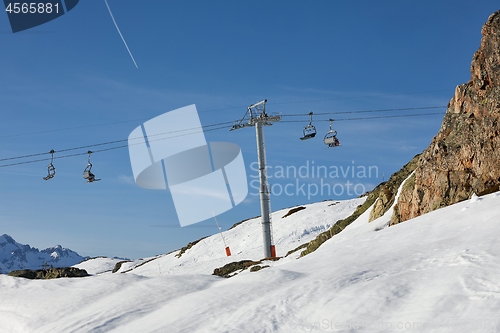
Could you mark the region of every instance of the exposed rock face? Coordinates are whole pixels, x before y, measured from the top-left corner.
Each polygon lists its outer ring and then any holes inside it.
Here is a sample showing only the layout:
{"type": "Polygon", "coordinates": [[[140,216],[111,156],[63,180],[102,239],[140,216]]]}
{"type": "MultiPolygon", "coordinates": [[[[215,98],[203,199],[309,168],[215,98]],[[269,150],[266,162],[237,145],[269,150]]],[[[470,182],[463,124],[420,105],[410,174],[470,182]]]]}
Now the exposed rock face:
{"type": "Polygon", "coordinates": [[[73,267],[65,267],[61,268],[54,268],[38,270],[17,270],[9,272],[9,276],[17,277],[21,277],[31,279],[49,279],[75,277],[84,277],[89,276],[86,270],[80,269],[73,267]]]}
{"type": "Polygon", "coordinates": [[[420,155],[416,155],[412,160],[402,167],[402,169],[395,173],[389,178],[387,182],[380,184],[380,190],[378,196],[370,213],[369,220],[370,222],[384,215],[389,209],[393,204],[399,188],[402,182],[416,169],[418,161],[419,161],[420,155]]]}
{"type": "Polygon", "coordinates": [[[440,130],[430,145],[420,156],[414,176],[404,186],[394,211],[391,224],[395,224],[429,212],[438,208],[450,205],[469,198],[474,193],[481,194],[499,190],[500,178],[500,125],[499,121],[500,109],[500,10],[489,17],[482,30],[482,39],[480,47],[473,57],[471,68],[471,79],[468,83],[458,86],[450,102],[440,130]]]}
{"type": "Polygon", "coordinates": [[[366,194],[366,201],[361,205],[347,218],[339,220],[328,230],[318,235],[315,239],[288,252],[287,256],[301,249],[305,248],[301,253],[301,257],[309,254],[313,252],[329,239],[344,230],[350,224],[354,221],[373,205],[370,215],[370,221],[382,216],[393,204],[399,187],[404,180],[415,170],[420,155],[416,155],[413,159],[404,166],[397,172],[392,175],[387,181],[380,184],[371,191],[366,194]]]}
{"type": "Polygon", "coordinates": [[[186,246],[181,248],[179,251],[179,253],[175,255],[178,259],[179,258],[188,250],[193,246],[195,245],[202,240],[208,237],[209,236],[206,236],[192,242],[189,242],[186,246]]]}
{"type": "Polygon", "coordinates": [[[250,267],[250,272],[255,272],[260,270],[264,268],[270,267],[269,265],[265,265],[261,266],[258,264],[262,264],[265,261],[276,261],[281,259],[283,257],[277,257],[273,258],[269,258],[263,259],[259,261],[245,260],[229,263],[219,268],[215,269],[212,275],[217,275],[225,278],[229,278],[234,276],[250,267]]]}
{"type": "Polygon", "coordinates": [[[125,261],[120,261],[116,263],[114,269],[113,267],[112,273],[115,273],[120,270],[121,267],[124,263],[131,262],[130,260],[123,260],[125,261]]]}

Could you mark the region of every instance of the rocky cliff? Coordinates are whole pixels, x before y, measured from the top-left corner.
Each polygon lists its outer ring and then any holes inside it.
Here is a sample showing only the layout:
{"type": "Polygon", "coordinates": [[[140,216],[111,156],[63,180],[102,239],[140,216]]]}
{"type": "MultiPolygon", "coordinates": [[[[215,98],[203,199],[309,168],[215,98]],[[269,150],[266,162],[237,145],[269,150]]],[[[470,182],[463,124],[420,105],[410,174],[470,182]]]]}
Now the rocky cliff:
{"type": "Polygon", "coordinates": [[[339,221],[330,229],[320,234],[312,241],[289,252],[289,254],[304,248],[300,256],[306,255],[316,250],[323,243],[338,233],[355,220],[373,204],[368,220],[372,221],[383,215],[394,204],[393,214],[391,218],[391,226],[439,208],[447,206],[469,198],[474,193],[481,195],[500,190],[500,126],[499,122],[500,110],[500,10],[489,17],[482,30],[482,38],[480,47],[473,57],[471,68],[471,78],[468,83],[457,86],[454,97],[450,101],[440,130],[423,154],[417,155],[400,170],[392,175],[388,181],[380,184],[368,194],[367,199],[350,217],[339,221]],[[398,200],[394,205],[399,186],[404,181],[398,200]]]}
{"type": "Polygon", "coordinates": [[[474,54],[471,67],[471,78],[468,83],[458,86],[450,102],[440,130],[429,146],[419,157],[414,175],[407,181],[395,207],[391,224],[396,224],[431,211],[469,198],[473,193],[482,194],[498,191],[500,182],[500,125],[499,121],[500,111],[500,10],[489,17],[482,29],[482,39],[478,51],[474,54]]]}

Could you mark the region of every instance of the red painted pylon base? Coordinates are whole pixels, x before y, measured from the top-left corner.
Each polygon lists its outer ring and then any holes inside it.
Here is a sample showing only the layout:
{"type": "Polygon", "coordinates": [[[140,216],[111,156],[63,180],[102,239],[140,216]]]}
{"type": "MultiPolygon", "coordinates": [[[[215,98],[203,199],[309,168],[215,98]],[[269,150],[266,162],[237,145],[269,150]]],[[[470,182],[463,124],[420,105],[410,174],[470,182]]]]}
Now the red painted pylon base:
{"type": "Polygon", "coordinates": [[[275,246],[273,245],[271,245],[271,250],[270,248],[271,252],[271,257],[274,258],[276,257],[276,253],[275,246]]]}

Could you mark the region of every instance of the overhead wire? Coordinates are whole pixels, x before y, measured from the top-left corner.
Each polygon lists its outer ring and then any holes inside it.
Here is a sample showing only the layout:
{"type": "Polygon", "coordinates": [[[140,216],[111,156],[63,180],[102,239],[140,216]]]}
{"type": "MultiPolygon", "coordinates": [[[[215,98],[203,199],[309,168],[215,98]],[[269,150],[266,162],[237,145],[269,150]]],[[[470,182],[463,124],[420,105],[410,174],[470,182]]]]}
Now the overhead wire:
{"type": "MultiPolygon", "coordinates": [[[[440,92],[449,92],[449,89],[443,90],[422,91],[418,92],[400,93],[373,94],[359,96],[339,97],[326,98],[318,99],[300,100],[294,101],[272,102],[267,101],[267,105],[281,105],[292,104],[313,103],[330,101],[352,99],[375,98],[379,97],[394,96],[400,96],[420,94],[440,92]]],[[[240,105],[236,106],[221,108],[206,110],[199,111],[199,113],[206,113],[216,111],[228,110],[237,108],[240,109],[247,108],[249,105],[240,105]]]]}
{"type": "MultiPolygon", "coordinates": [[[[155,134],[147,137],[149,142],[159,141],[203,132],[213,131],[230,128],[229,124],[233,124],[234,120],[229,122],[223,122],[185,129],[155,134]],[[199,130],[194,132],[172,135],[165,137],[160,137],[168,134],[185,132],[199,130]],[[149,137],[156,137],[160,138],[150,140],[149,137]]],[[[136,138],[132,138],[116,140],[93,144],[56,150],[55,153],[59,153],[108,145],[115,144],[128,141],[128,144],[95,150],[92,153],[96,153],[124,148],[138,144],[144,143],[130,143],[131,140],[143,139],[143,137],[136,138]]],[[[315,115],[350,114],[354,113],[377,112],[385,112],[411,110],[418,110],[444,108],[444,106],[433,106],[429,107],[405,108],[391,109],[367,110],[315,113],[315,115]]],[[[410,117],[436,115],[442,115],[445,113],[439,112],[424,113],[397,115],[389,115],[368,117],[348,118],[335,119],[335,121],[351,121],[390,118],[410,117]]],[[[50,152],[39,153],[19,156],[0,159],[1,162],[40,156],[50,154],[50,152]]],[[[12,163],[0,165],[0,168],[18,165],[27,164],[50,160],[49,156],[48,158],[39,159],[12,163]]],[[[60,156],[54,156],[54,159],[59,159],[85,155],[87,152],[78,153],[60,156]]],[[[309,116],[308,112],[307,114],[283,114],[282,117],[309,116]]],[[[282,120],[283,123],[302,122],[304,120],[282,120]]],[[[319,122],[330,120],[314,120],[319,122]]]]}
{"type": "MultiPolygon", "coordinates": [[[[121,139],[99,143],[69,148],[56,150],[55,153],[59,153],[64,152],[100,146],[112,144],[134,140],[140,139],[143,137],[137,137],[135,138],[121,139]]],[[[179,130],[164,132],[156,134],[150,135],[149,137],[159,136],[174,133],[189,131],[230,124],[234,122],[222,122],[220,123],[207,125],[199,127],[196,127],[179,130]]],[[[0,159],[0,162],[10,160],[20,159],[39,156],[46,155],[51,152],[42,152],[44,153],[39,153],[20,156],[6,158],[0,159]]],[[[171,136],[163,139],[173,138],[178,136],[171,136]]],[[[224,128],[228,128],[225,125],[224,128]]],[[[206,132],[211,130],[205,130],[206,132]]],[[[151,141],[156,141],[154,140],[148,140],[151,141]]],[[[193,133],[189,133],[190,134],[195,134],[193,133]]],[[[199,131],[195,133],[201,132],[199,131]]]]}
{"type": "MultiPolygon", "coordinates": [[[[360,96],[340,97],[316,99],[292,101],[276,102],[268,102],[268,105],[280,105],[293,104],[310,103],[330,101],[338,100],[372,98],[376,97],[395,96],[399,96],[429,93],[449,91],[447,90],[435,90],[431,91],[427,91],[403,93],[381,94],[375,94],[360,96]]],[[[77,129],[88,128],[111,125],[132,122],[144,121],[144,119],[135,119],[96,124],[92,124],[80,126],[63,128],[56,129],[14,134],[0,136],[0,139],[5,138],[38,134],[43,134],[47,133],[71,130],[77,129]]],[[[235,106],[205,110],[198,111],[198,113],[207,113],[217,111],[221,111],[233,109],[246,109],[248,105],[238,105],[240,106],[235,106]]],[[[360,112],[368,112],[366,111],[357,111],[360,112]]],[[[294,115],[285,115],[288,116],[296,116],[294,115]]],[[[299,117],[301,114],[297,114],[299,117]]]]}
{"type": "MultiPolygon", "coordinates": [[[[217,127],[205,130],[202,130],[195,132],[175,135],[164,138],[159,138],[151,140],[149,138],[148,142],[152,142],[190,135],[198,133],[208,132],[223,129],[227,129],[229,126],[223,126],[221,127],[217,127]]],[[[125,148],[131,146],[143,144],[142,142],[140,143],[130,143],[126,145],[123,145],[100,149],[91,151],[92,153],[96,153],[113,150],[125,148]]],[[[123,140],[116,140],[111,142],[84,146],[78,147],[62,150],[55,151],[55,153],[67,151],[92,147],[99,145],[128,141],[128,138],[123,140]]],[[[44,161],[50,160],[52,158],[45,158],[41,159],[33,160],[0,165],[0,167],[7,167],[11,166],[27,164],[44,161]]],[[[53,160],[85,155],[89,152],[81,152],[83,153],[78,153],[60,156],[54,156],[53,160]]],[[[47,151],[47,153],[43,153],[28,155],[24,156],[38,156],[50,154],[47,151]]],[[[0,160],[1,161],[18,159],[23,157],[13,157],[6,159],[0,160]]],[[[172,131],[175,132],[180,132],[178,131],[172,131]]]]}
{"type": "MultiPolygon", "coordinates": [[[[314,113],[315,116],[328,115],[341,114],[364,113],[388,112],[405,111],[409,111],[429,109],[438,109],[447,108],[447,106],[426,106],[424,107],[401,108],[382,109],[364,110],[347,111],[335,112],[326,112],[314,113]]],[[[306,114],[295,114],[281,115],[284,117],[307,116],[310,114],[308,113],[306,114]]]]}
{"type": "Polygon", "coordinates": [[[270,102],[267,104],[274,105],[294,104],[305,103],[322,102],[327,101],[340,100],[353,99],[372,98],[377,97],[396,96],[400,96],[418,94],[430,93],[439,92],[449,92],[449,88],[445,90],[440,90],[426,91],[406,93],[391,93],[379,94],[375,94],[360,96],[339,97],[329,98],[318,99],[304,100],[295,101],[275,102],[270,102]]]}
{"type": "MultiPolygon", "coordinates": [[[[364,120],[374,119],[391,118],[412,117],[420,116],[439,115],[445,115],[441,112],[435,112],[431,113],[410,114],[404,115],[398,115],[376,116],[367,117],[349,118],[345,118],[335,119],[336,123],[338,121],[343,121],[364,120]]],[[[298,122],[302,123],[305,121],[299,120],[285,120],[279,122],[288,123],[298,123],[298,122]]],[[[316,118],[315,122],[327,122],[330,120],[328,119],[323,119],[317,120],[316,118]]]]}
{"type": "Polygon", "coordinates": [[[72,127],[63,128],[47,130],[33,132],[23,133],[19,133],[7,135],[0,136],[0,139],[14,137],[25,136],[37,134],[45,134],[55,132],[56,132],[79,129],[88,128],[111,125],[124,123],[135,122],[141,121],[143,119],[132,119],[134,120],[116,121],[112,122],[95,124],[78,126],[72,127]]]}

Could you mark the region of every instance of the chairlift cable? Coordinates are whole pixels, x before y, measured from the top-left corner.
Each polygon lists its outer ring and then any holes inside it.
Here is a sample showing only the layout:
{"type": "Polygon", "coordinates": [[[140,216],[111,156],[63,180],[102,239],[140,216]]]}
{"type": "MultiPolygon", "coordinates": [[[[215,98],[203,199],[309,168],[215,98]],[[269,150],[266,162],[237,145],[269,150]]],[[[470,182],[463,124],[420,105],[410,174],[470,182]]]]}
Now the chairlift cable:
{"type": "MultiPolygon", "coordinates": [[[[112,125],[133,122],[145,121],[142,118],[140,119],[136,119],[95,124],[62,128],[24,133],[19,133],[0,136],[0,139],[24,136],[57,132],[80,129],[112,125]]],[[[359,113],[372,112],[382,112],[399,111],[423,109],[444,108],[447,106],[432,106],[430,107],[409,108],[391,109],[369,110],[350,111],[346,111],[326,113],[316,113],[316,115],[337,114],[359,113]]],[[[309,100],[307,101],[281,102],[277,103],[268,103],[274,105],[302,103],[308,102],[325,101],[323,100],[309,100]]],[[[198,112],[201,113],[225,110],[245,107],[247,106],[234,106],[236,107],[231,107],[207,110],[198,112]]],[[[306,116],[309,114],[284,114],[283,117],[295,117],[306,116]]],[[[25,158],[43,155],[48,153],[39,153],[41,154],[24,155],[26,156],[15,158],[25,158]]],[[[216,126],[221,124],[215,124],[213,125],[207,125],[202,127],[216,126]]],[[[0,159],[0,161],[7,160],[9,159],[0,159]]]]}
{"type": "Polygon", "coordinates": [[[25,133],[12,134],[8,135],[0,136],[0,139],[15,137],[32,135],[37,134],[44,134],[48,133],[64,131],[71,130],[87,128],[103,126],[118,124],[133,122],[138,122],[144,120],[142,119],[134,119],[132,120],[116,121],[112,122],[87,125],[71,127],[54,129],[25,133]]]}
{"type": "MultiPolygon", "coordinates": [[[[150,140],[147,140],[150,142],[159,141],[173,138],[178,137],[190,135],[202,132],[206,132],[224,129],[229,129],[228,125],[214,128],[196,132],[184,134],[180,134],[175,136],[170,136],[166,138],[162,138],[150,140]]],[[[41,159],[12,163],[8,164],[0,165],[0,168],[25,164],[29,164],[43,161],[47,161],[51,159],[50,157],[41,159]]],[[[142,144],[143,143],[130,143],[132,144],[123,145],[101,149],[91,151],[94,153],[98,153],[113,150],[119,149],[126,148],[130,146],[142,144]]],[[[82,153],[77,153],[66,155],[54,157],[54,159],[58,159],[74,157],[79,156],[86,155],[89,153],[86,152],[82,153]]],[[[71,150],[87,148],[97,146],[95,145],[89,145],[76,148],[72,148],[71,150]]],[[[36,156],[45,155],[51,152],[47,153],[33,154],[30,156],[36,156]]],[[[117,140],[112,142],[115,143],[122,142],[128,140],[117,140]]],[[[14,158],[4,159],[5,160],[10,160],[23,157],[12,157],[14,158]]],[[[64,150],[56,151],[54,152],[56,153],[64,151],[68,151],[69,149],[64,150]]]]}
{"type": "MultiPolygon", "coordinates": [[[[375,116],[369,117],[347,118],[335,119],[335,121],[352,121],[376,119],[395,118],[423,116],[436,115],[445,115],[441,112],[435,112],[431,113],[421,113],[415,114],[395,115],[375,116]]],[[[220,126],[232,123],[234,122],[223,122],[216,124],[212,124],[194,128],[174,131],[157,134],[155,136],[179,132],[191,131],[195,129],[201,129],[209,127],[216,127],[201,131],[201,132],[205,132],[231,128],[228,126],[220,126]]],[[[122,139],[95,144],[71,148],[55,151],[55,153],[67,152],[75,150],[112,144],[129,141],[127,139],[122,139]]],[[[0,165],[0,168],[5,167],[27,164],[50,160],[51,158],[46,158],[0,165]]],[[[40,153],[0,159],[0,161],[5,161],[46,155],[51,153],[49,151],[44,153],[40,153]]],[[[95,153],[103,152],[117,149],[126,148],[131,145],[135,145],[134,143],[130,144],[106,148],[92,151],[95,153]]],[[[187,133],[150,140],[147,140],[150,142],[155,141],[159,141],[173,138],[183,136],[195,134],[200,132],[200,131],[197,132],[187,133]]],[[[76,153],[62,156],[55,156],[54,159],[68,158],[78,156],[87,155],[87,153],[76,153]]],[[[304,122],[298,120],[284,120],[283,123],[287,123],[304,122]]],[[[330,121],[328,120],[314,120],[318,122],[330,121]]],[[[304,114],[308,116],[310,114],[304,114]]]]}
{"type": "MultiPolygon", "coordinates": [[[[384,112],[407,111],[421,110],[430,109],[436,109],[447,108],[447,106],[428,106],[426,107],[403,108],[381,109],[365,110],[347,111],[335,112],[331,112],[313,113],[316,115],[327,115],[342,114],[365,113],[384,112]]],[[[310,114],[282,114],[282,117],[294,117],[307,116],[310,114]]]]}
{"type": "MultiPolygon", "coordinates": [[[[335,121],[346,121],[365,120],[376,119],[391,118],[412,117],[422,116],[435,115],[444,115],[444,113],[440,112],[436,112],[432,113],[425,113],[415,114],[399,115],[377,116],[366,117],[352,118],[345,118],[335,119],[335,121]]],[[[303,121],[295,120],[285,120],[280,122],[284,123],[303,123],[303,121]]],[[[327,122],[330,120],[328,119],[322,119],[318,120],[314,120],[317,122],[327,122]]]]}
{"type": "MultiPolygon", "coordinates": [[[[76,150],[87,148],[100,146],[118,143],[122,142],[126,142],[130,139],[119,139],[121,140],[116,140],[105,142],[88,145],[63,149],[54,151],[58,153],[76,150]]],[[[195,127],[186,129],[172,131],[160,133],[149,136],[152,137],[181,132],[190,131],[224,125],[232,124],[234,122],[225,122],[214,124],[207,125],[199,127],[195,127]]],[[[44,153],[39,153],[20,156],[6,158],[0,159],[0,162],[5,161],[33,157],[45,155],[50,154],[50,152],[42,152],[44,153]]],[[[141,139],[141,136],[136,138],[131,138],[130,140],[134,140],[141,139]]],[[[172,138],[178,136],[170,136],[164,139],[172,138]]],[[[190,133],[186,135],[198,133],[201,131],[197,132],[190,133]]],[[[204,130],[203,132],[211,131],[209,130],[204,130]]],[[[151,141],[156,141],[154,140],[148,140],[151,141]]]]}
{"type": "MultiPolygon", "coordinates": [[[[295,101],[273,102],[268,102],[267,105],[278,105],[295,104],[310,103],[332,101],[339,100],[354,99],[373,98],[391,96],[399,96],[420,94],[440,92],[449,92],[449,89],[445,89],[441,90],[423,91],[418,92],[400,93],[379,94],[375,94],[359,96],[341,97],[325,98],[321,99],[299,100],[295,101]]],[[[204,113],[234,109],[238,109],[247,108],[247,105],[239,105],[241,106],[236,106],[221,108],[199,111],[199,113],[204,113]]]]}
{"type": "MultiPolygon", "coordinates": [[[[292,104],[309,103],[329,101],[337,100],[370,98],[390,96],[399,96],[419,94],[439,92],[450,91],[448,90],[435,90],[431,91],[426,91],[403,93],[379,94],[366,95],[362,96],[343,97],[327,98],[321,99],[301,100],[295,101],[273,102],[269,102],[269,105],[281,105],[292,104]]],[[[0,140],[2,138],[31,135],[70,130],[83,128],[103,126],[111,125],[115,124],[140,121],[144,119],[136,119],[132,120],[128,120],[105,123],[88,125],[48,130],[16,134],[0,136],[0,140]]],[[[205,113],[225,110],[246,108],[248,105],[239,105],[241,106],[236,106],[221,108],[198,111],[198,113],[205,113]]],[[[296,116],[294,115],[286,115],[289,116],[296,116]]]]}
{"type": "Polygon", "coordinates": [[[391,96],[398,96],[429,93],[440,92],[448,92],[451,90],[447,89],[445,90],[440,90],[426,91],[406,93],[399,93],[377,94],[367,95],[361,96],[339,97],[319,99],[305,100],[292,101],[278,102],[271,102],[268,104],[273,105],[294,104],[305,103],[320,102],[337,100],[354,99],[371,98],[391,96]]]}

